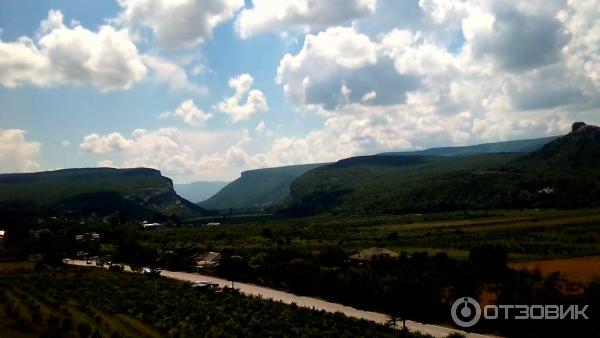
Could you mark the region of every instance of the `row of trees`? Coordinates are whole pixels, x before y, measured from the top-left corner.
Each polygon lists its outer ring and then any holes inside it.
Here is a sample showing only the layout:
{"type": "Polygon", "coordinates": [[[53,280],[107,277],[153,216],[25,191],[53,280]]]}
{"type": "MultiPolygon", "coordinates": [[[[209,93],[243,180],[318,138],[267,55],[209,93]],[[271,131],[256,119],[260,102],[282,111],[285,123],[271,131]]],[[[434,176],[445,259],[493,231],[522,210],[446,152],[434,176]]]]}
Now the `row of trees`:
{"type": "MultiPolygon", "coordinates": [[[[583,286],[572,283],[557,274],[544,277],[539,272],[517,271],[507,267],[507,256],[501,246],[483,246],[472,249],[467,260],[455,260],[442,253],[431,256],[426,253],[402,254],[398,259],[378,259],[359,265],[348,262],[344,251],[337,247],[331,247],[316,254],[305,253],[290,248],[280,247],[248,259],[226,251],[216,272],[223,277],[281,288],[300,294],[317,296],[356,307],[389,313],[390,318],[415,320],[452,324],[450,317],[450,305],[460,297],[469,296],[477,299],[484,295],[491,301],[500,304],[595,304],[600,309],[600,281],[583,286]],[[565,292],[576,289],[576,293],[565,292]]],[[[593,320],[576,322],[487,321],[476,326],[475,330],[498,332],[513,337],[563,337],[576,329],[580,337],[592,336],[600,329],[599,322],[593,320]]]]}

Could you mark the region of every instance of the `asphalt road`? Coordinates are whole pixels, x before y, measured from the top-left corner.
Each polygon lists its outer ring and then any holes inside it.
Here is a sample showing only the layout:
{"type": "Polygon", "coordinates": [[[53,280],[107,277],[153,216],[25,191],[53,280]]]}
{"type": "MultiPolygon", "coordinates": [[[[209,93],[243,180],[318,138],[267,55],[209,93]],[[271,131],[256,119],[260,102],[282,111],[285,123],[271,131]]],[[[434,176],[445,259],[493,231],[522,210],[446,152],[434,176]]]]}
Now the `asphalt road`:
{"type": "MultiPolygon", "coordinates": [[[[161,270],[161,276],[189,282],[205,281],[218,284],[221,287],[234,287],[244,294],[272,300],[290,304],[294,303],[299,306],[335,313],[340,312],[347,316],[371,321],[382,324],[386,324],[390,318],[386,314],[362,310],[336,303],[325,301],[317,298],[301,296],[286,292],[246,283],[234,282],[219,278],[195,273],[179,272],[165,270],[161,270]]],[[[416,331],[436,337],[445,337],[453,332],[458,332],[463,334],[468,338],[472,338],[493,337],[493,336],[470,333],[465,332],[438,325],[433,325],[407,320],[406,322],[407,328],[411,331],[416,331]]],[[[81,266],[96,267],[96,265],[87,265],[85,260],[69,260],[68,264],[81,266]]],[[[131,271],[127,265],[125,271],[131,271]]]]}

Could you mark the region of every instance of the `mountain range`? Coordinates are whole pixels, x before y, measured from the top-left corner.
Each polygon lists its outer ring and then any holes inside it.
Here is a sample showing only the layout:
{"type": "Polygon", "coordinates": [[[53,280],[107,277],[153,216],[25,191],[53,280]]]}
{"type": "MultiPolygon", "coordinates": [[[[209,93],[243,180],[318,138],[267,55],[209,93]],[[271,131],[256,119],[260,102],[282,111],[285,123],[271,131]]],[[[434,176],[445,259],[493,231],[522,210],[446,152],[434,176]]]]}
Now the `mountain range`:
{"type": "Polygon", "coordinates": [[[441,156],[465,156],[492,153],[504,153],[508,152],[515,153],[526,153],[535,151],[541,148],[546,144],[558,138],[556,136],[548,137],[532,139],[515,140],[491,143],[486,143],[468,146],[442,147],[432,148],[418,151],[396,152],[386,152],[377,155],[386,155],[390,156],[405,155],[418,155],[441,156]]]}
{"type": "Polygon", "coordinates": [[[174,187],[172,181],[157,170],[145,168],[125,169],[99,168],[68,169],[36,173],[0,175],[0,215],[64,215],[82,217],[92,214],[100,216],[118,213],[133,219],[189,218],[214,214],[212,210],[241,212],[274,211],[280,214],[298,216],[321,214],[373,214],[504,208],[530,208],[588,206],[599,204],[600,197],[600,128],[576,122],[565,136],[484,144],[472,146],[435,148],[411,152],[393,152],[347,158],[335,162],[268,168],[245,171],[234,182],[198,182],[174,187]],[[215,194],[196,205],[180,196],[175,189],[193,201],[215,194]]]}
{"type": "MultiPolygon", "coordinates": [[[[285,200],[289,195],[291,183],[303,175],[328,163],[300,165],[260,169],[243,172],[241,177],[228,185],[212,197],[205,201],[199,203],[200,206],[210,209],[215,209],[225,211],[232,209],[236,210],[255,211],[262,208],[277,205],[285,200]]],[[[363,158],[375,162],[379,157],[387,156],[381,160],[391,160],[386,157],[405,156],[423,156],[427,155],[436,156],[465,156],[489,153],[500,153],[504,152],[517,153],[526,153],[539,149],[545,144],[557,138],[555,137],[509,141],[468,146],[432,148],[424,150],[408,152],[389,152],[371,156],[360,157],[339,161],[345,163],[363,158]]]]}

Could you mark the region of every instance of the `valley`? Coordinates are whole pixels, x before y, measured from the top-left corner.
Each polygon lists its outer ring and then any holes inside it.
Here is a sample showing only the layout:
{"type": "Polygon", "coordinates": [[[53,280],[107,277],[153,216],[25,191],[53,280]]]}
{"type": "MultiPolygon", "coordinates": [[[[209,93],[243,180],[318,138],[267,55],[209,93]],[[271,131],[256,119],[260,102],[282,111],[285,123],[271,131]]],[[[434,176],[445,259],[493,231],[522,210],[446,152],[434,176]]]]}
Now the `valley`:
{"type": "MultiPolygon", "coordinates": [[[[77,329],[103,336],[114,335],[119,326],[124,336],[159,332],[170,336],[208,334],[218,329],[245,335],[262,331],[257,327],[239,326],[247,312],[233,323],[223,322],[210,326],[207,322],[174,317],[134,296],[140,286],[156,287],[151,280],[173,290],[176,300],[188,290],[168,278],[188,281],[209,280],[221,286],[209,298],[215,302],[225,301],[223,293],[233,292],[239,307],[254,306],[243,295],[266,297],[288,304],[281,311],[313,321],[319,310],[346,314],[331,314],[332,326],[357,325],[351,332],[370,332],[380,336],[397,333],[397,323],[406,323],[409,331],[399,331],[407,337],[429,334],[440,338],[459,328],[447,316],[454,300],[467,295],[485,304],[519,302],[597,304],[599,282],[595,268],[600,252],[600,220],[598,163],[600,128],[576,123],[569,134],[548,140],[533,140],[460,148],[441,148],[418,154],[387,154],[353,157],[326,164],[262,169],[243,173],[241,178],[229,184],[199,206],[178,196],[170,179],[151,169],[74,169],[28,174],[0,175],[3,238],[0,244],[1,259],[16,268],[0,274],[8,284],[15,278],[57,278],[57,282],[72,287],[75,279],[84,283],[83,297],[66,301],[83,314],[67,309],[60,310],[82,319],[77,329]],[[122,294],[122,305],[90,291],[96,288],[111,288],[122,264],[141,274],[126,274],[133,293],[122,294]],[[110,263],[112,271],[93,272],[81,266],[110,263]],[[487,153],[505,146],[522,152],[487,153]],[[219,203],[226,200],[230,207],[209,209],[210,203],[219,203]],[[64,266],[64,258],[76,261],[80,267],[64,266]],[[352,322],[354,317],[372,322],[352,322]],[[229,282],[240,290],[227,289],[229,282]]],[[[470,333],[516,337],[560,336],[574,330],[592,334],[597,322],[534,323],[485,321],[469,329],[470,333]]],[[[31,300],[21,297],[31,291],[9,288],[4,293],[12,306],[5,309],[5,330],[22,334],[55,330],[43,310],[33,318],[31,300]]],[[[289,319],[286,323],[310,336],[315,334],[289,319]]],[[[265,314],[284,304],[263,302],[265,314]]],[[[47,301],[33,297],[41,310],[47,301]]],[[[268,330],[285,330],[271,322],[268,330]]],[[[343,336],[348,332],[341,329],[334,334],[343,336]]]]}

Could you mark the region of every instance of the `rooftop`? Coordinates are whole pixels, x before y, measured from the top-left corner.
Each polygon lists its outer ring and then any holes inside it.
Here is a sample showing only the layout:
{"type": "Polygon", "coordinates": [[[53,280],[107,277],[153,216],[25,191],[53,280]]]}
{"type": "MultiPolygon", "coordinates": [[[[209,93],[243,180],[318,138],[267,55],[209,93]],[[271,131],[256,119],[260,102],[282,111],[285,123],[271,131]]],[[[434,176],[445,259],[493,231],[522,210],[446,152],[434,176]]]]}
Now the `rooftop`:
{"type": "Polygon", "coordinates": [[[399,254],[391,250],[385,248],[377,247],[372,247],[361,251],[357,252],[359,253],[354,254],[349,257],[352,260],[367,261],[371,261],[374,257],[395,258],[399,256],[399,254]]]}

